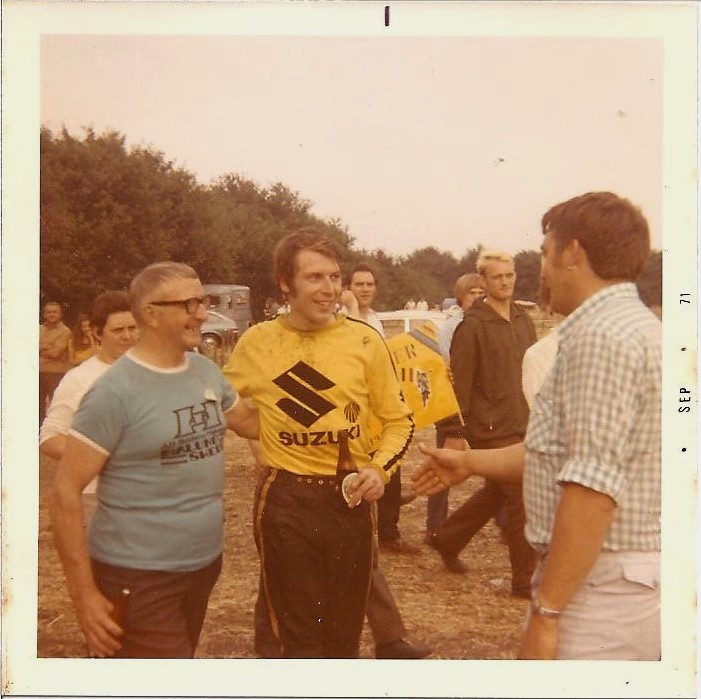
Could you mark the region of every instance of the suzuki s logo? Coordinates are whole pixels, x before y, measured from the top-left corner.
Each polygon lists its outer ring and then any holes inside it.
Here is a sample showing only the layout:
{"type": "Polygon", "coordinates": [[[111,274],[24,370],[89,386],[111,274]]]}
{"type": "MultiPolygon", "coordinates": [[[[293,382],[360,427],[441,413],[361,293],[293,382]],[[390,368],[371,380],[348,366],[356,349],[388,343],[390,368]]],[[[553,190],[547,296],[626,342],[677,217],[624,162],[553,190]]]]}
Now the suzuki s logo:
{"type": "Polygon", "coordinates": [[[301,361],[272,381],[291,397],[282,398],[275,403],[283,412],[293,419],[308,428],[319,419],[334,409],[335,405],[324,398],[316,392],[330,389],[335,386],[333,382],[310,366],[301,361]]]}

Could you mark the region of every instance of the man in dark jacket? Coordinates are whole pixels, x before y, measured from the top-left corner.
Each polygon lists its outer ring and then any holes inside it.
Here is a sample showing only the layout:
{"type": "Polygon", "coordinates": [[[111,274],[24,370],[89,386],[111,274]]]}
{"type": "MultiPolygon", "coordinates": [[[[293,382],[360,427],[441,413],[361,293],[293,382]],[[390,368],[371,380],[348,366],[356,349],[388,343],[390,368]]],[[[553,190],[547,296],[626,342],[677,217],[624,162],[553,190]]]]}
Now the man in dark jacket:
{"type": "MultiPolygon", "coordinates": [[[[505,253],[489,251],[481,255],[476,266],[481,275],[486,297],[474,303],[456,329],[450,348],[451,366],[456,393],[465,424],[462,428],[458,425],[446,441],[445,447],[464,448],[464,438],[472,448],[483,449],[507,446],[523,440],[528,420],[528,407],[521,386],[521,367],[525,350],[536,341],[536,333],[530,317],[512,301],[516,276],[512,257],[505,253]]],[[[535,564],[534,554],[524,536],[525,517],[520,485],[486,479],[482,488],[448,518],[432,537],[431,544],[440,553],[447,568],[453,572],[464,573],[468,568],[457,556],[482,527],[504,507],[506,516],[505,529],[512,571],[512,595],[530,598],[530,580],[535,564]]]]}

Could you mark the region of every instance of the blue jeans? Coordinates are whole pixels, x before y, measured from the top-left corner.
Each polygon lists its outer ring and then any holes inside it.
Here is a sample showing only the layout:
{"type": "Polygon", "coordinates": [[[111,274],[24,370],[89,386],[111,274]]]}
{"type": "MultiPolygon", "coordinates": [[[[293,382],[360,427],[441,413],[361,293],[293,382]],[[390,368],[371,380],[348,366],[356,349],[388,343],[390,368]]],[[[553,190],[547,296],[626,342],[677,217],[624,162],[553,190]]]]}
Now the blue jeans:
{"type": "MultiPolygon", "coordinates": [[[[446,521],[448,514],[449,488],[435,495],[428,496],[426,508],[426,530],[429,535],[440,527],[446,521]]],[[[436,429],[436,448],[443,448],[447,435],[447,430],[437,426],[436,429]]]]}

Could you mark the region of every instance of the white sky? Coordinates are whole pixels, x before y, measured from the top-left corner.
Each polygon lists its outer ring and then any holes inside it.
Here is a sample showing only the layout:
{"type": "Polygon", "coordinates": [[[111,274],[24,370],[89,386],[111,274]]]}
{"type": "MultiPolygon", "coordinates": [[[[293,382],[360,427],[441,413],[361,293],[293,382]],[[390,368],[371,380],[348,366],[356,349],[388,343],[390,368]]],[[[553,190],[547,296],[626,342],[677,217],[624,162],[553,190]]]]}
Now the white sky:
{"type": "Polygon", "coordinates": [[[315,215],[340,218],[360,246],[400,255],[430,244],[459,256],[478,243],[515,252],[540,246],[539,217],[554,203],[592,189],[609,189],[635,200],[649,218],[656,248],[661,245],[662,207],[662,42],[654,38],[469,37],[462,36],[384,37],[191,36],[50,36],[41,39],[41,120],[55,131],[65,124],[72,134],[82,136],[82,126],[120,130],[130,144],[150,144],[205,182],[228,172],[240,173],[266,186],[279,180],[313,202],[315,215]]]}

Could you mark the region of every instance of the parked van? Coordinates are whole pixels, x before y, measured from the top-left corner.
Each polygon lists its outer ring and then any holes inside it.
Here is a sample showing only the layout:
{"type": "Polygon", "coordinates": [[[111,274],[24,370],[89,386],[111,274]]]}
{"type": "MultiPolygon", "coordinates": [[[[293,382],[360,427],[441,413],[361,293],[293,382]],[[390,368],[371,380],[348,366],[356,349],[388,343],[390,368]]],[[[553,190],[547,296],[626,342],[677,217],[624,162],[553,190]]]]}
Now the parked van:
{"type": "Polygon", "coordinates": [[[250,300],[250,288],[246,286],[233,284],[206,284],[202,286],[209,299],[209,309],[217,312],[235,321],[238,328],[238,338],[252,325],[252,316],[250,300]]]}

